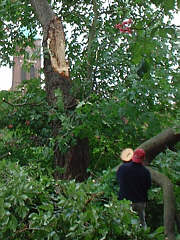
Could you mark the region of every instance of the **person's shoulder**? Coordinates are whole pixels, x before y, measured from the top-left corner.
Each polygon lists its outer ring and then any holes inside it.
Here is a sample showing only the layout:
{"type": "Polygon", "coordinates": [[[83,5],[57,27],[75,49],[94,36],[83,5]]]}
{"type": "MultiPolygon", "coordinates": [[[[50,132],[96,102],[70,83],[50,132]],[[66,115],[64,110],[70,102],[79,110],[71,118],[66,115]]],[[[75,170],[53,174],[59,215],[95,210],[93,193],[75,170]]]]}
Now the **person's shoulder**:
{"type": "Polygon", "coordinates": [[[137,166],[139,170],[140,168],[142,172],[143,171],[147,173],[148,172],[150,171],[146,168],[147,167],[142,164],[137,163],[136,166],[137,166]]]}
{"type": "Polygon", "coordinates": [[[149,169],[145,166],[143,166],[144,170],[146,173],[146,174],[150,175],[150,173],[149,169]]]}
{"type": "Polygon", "coordinates": [[[145,170],[145,171],[149,172],[149,169],[144,165],[142,165],[145,170]]]}
{"type": "Polygon", "coordinates": [[[119,167],[117,171],[120,171],[127,167],[129,164],[130,163],[122,163],[119,167]]]}

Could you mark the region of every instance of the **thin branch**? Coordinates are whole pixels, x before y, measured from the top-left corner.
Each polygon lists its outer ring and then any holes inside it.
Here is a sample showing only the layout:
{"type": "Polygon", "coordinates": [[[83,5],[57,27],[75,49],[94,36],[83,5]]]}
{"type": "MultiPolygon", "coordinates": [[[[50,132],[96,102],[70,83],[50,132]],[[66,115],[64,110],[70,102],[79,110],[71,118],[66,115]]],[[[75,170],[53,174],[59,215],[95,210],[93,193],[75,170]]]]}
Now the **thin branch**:
{"type": "Polygon", "coordinates": [[[84,204],[84,206],[82,210],[84,212],[88,204],[92,201],[94,201],[94,199],[96,199],[101,196],[104,195],[104,192],[101,192],[97,193],[91,194],[91,197],[86,200],[84,204]]]}
{"type": "Polygon", "coordinates": [[[92,48],[94,40],[95,40],[96,34],[97,29],[96,29],[98,17],[98,10],[97,1],[95,0],[93,0],[93,6],[94,16],[91,28],[90,27],[89,35],[87,51],[87,80],[90,81],[91,81],[92,75],[92,71],[93,71],[91,62],[92,48]]]}
{"type": "Polygon", "coordinates": [[[4,98],[2,99],[3,101],[4,102],[10,105],[10,106],[17,107],[22,107],[26,105],[33,106],[39,106],[43,104],[43,102],[39,103],[29,103],[25,102],[21,104],[14,104],[9,102],[4,98]]]}
{"type": "MultiPolygon", "coordinates": [[[[42,231],[42,229],[32,228],[27,227],[29,226],[25,226],[24,228],[16,231],[15,234],[16,235],[22,233],[26,231],[42,231]]],[[[10,237],[12,236],[8,237],[8,239],[14,239],[14,237],[10,237]]],[[[43,230],[44,230],[44,229],[43,228],[43,230]]]]}
{"type": "Polygon", "coordinates": [[[7,153],[6,153],[1,156],[0,155],[0,159],[2,159],[7,156],[10,156],[12,154],[9,152],[7,153]]]}

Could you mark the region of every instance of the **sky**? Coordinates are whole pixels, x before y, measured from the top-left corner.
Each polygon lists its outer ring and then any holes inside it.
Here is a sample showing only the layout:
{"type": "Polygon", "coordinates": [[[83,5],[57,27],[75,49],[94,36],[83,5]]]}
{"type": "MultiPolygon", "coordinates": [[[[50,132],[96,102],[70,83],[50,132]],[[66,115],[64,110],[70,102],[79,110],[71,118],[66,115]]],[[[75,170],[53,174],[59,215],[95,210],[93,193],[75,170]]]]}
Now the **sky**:
{"type": "MultiPolygon", "coordinates": [[[[11,88],[12,82],[12,68],[6,67],[0,67],[0,91],[3,90],[9,90],[11,88]]],[[[173,23],[179,25],[180,23],[180,13],[176,15],[175,16],[173,23]]]]}
{"type": "Polygon", "coordinates": [[[0,90],[7,90],[11,88],[12,82],[12,69],[11,69],[8,67],[1,67],[0,70],[0,90]]]}

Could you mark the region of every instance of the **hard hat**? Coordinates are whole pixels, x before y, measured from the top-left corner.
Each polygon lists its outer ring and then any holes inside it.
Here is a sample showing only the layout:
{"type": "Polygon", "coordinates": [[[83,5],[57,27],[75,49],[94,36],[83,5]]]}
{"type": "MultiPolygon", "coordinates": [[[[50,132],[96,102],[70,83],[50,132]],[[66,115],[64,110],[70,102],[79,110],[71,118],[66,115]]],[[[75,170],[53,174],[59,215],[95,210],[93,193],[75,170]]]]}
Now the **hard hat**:
{"type": "Polygon", "coordinates": [[[125,149],[121,152],[121,156],[120,156],[123,161],[127,162],[131,160],[133,155],[133,150],[131,148],[127,148],[125,149]]]}

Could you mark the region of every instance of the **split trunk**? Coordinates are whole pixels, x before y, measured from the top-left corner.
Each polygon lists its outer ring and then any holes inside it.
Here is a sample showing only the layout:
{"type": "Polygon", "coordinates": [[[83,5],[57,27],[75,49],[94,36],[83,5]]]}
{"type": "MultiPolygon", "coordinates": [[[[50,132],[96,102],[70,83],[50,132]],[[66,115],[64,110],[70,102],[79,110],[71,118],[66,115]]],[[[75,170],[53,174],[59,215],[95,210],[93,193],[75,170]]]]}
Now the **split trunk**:
{"type": "MultiPolygon", "coordinates": [[[[61,20],[54,14],[47,0],[30,0],[32,6],[42,26],[43,32],[43,43],[44,63],[45,85],[46,90],[47,94],[47,98],[49,105],[53,107],[56,106],[56,101],[55,90],[60,89],[62,94],[64,107],[67,117],[69,111],[73,111],[73,107],[77,104],[75,100],[71,93],[72,82],[71,81],[69,71],[69,63],[65,55],[65,39],[63,26],[61,20]]],[[[71,147],[66,153],[62,153],[59,149],[58,142],[55,143],[54,152],[54,157],[55,179],[62,178],[68,179],[74,178],[80,181],[84,180],[87,176],[86,170],[89,164],[89,152],[88,139],[77,139],[76,145],[71,147]],[[56,169],[59,167],[64,168],[64,172],[60,174],[56,169]]],[[[61,121],[52,121],[51,124],[53,136],[55,139],[59,134],[61,127],[61,121]]]]}

